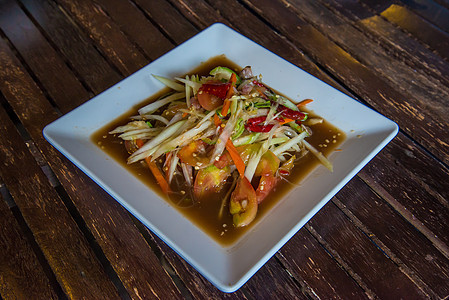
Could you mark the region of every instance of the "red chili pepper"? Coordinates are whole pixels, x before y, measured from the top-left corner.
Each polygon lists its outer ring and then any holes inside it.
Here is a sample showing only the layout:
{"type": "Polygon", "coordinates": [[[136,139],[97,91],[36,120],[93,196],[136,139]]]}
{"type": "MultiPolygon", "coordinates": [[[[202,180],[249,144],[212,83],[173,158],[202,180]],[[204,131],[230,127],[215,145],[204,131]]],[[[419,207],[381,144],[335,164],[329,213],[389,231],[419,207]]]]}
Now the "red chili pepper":
{"type": "Polygon", "coordinates": [[[245,126],[248,131],[255,132],[268,132],[272,129],[274,125],[270,124],[266,125],[247,125],[245,126]]]}
{"type": "Polygon", "coordinates": [[[295,120],[302,120],[305,118],[305,114],[299,111],[295,111],[286,107],[282,105],[279,105],[277,111],[281,112],[281,115],[287,118],[289,118],[295,120]]]}
{"type": "MultiPolygon", "coordinates": [[[[268,132],[272,129],[274,125],[272,124],[262,125],[263,122],[266,121],[266,116],[261,116],[259,117],[255,117],[247,120],[246,124],[245,126],[248,131],[257,132],[268,132]]],[[[283,121],[283,119],[276,116],[275,120],[279,121],[283,121]]]]}
{"type": "Polygon", "coordinates": [[[266,120],[266,116],[259,116],[261,117],[256,117],[248,119],[246,123],[248,125],[253,125],[260,124],[260,123],[265,121],[266,120]]]}
{"type": "Polygon", "coordinates": [[[202,91],[208,94],[216,96],[222,99],[226,98],[227,93],[230,87],[231,87],[231,83],[205,83],[207,84],[203,84],[200,88],[200,91],[202,91]]]}

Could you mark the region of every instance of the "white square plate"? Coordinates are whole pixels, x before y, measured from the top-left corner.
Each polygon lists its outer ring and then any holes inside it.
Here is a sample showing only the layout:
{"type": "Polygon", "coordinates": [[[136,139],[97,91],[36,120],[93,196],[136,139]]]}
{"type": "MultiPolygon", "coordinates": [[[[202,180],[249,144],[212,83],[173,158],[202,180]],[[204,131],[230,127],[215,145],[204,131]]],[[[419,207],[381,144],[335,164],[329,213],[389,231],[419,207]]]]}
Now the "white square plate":
{"type": "Polygon", "coordinates": [[[285,60],[222,24],[215,24],[200,33],[122,81],[47,126],[44,130],[45,138],[178,253],[204,276],[222,291],[231,292],[239,288],[273,255],[374,156],[398,133],[398,125],[312,76],[285,60]],[[340,147],[342,151],[332,153],[330,159],[334,165],[333,174],[320,165],[302,182],[300,187],[290,192],[233,245],[226,247],[220,245],[202,231],[92,142],[90,137],[93,133],[148,97],[162,89],[163,85],[150,75],[155,74],[170,78],[187,73],[209,58],[222,54],[240,66],[252,66],[254,74],[262,74],[266,84],[294,100],[309,98],[315,99],[308,107],[347,134],[347,139],[340,147]],[[296,196],[301,194],[301,202],[296,196]],[[141,195],[147,195],[144,200],[141,195]]]}

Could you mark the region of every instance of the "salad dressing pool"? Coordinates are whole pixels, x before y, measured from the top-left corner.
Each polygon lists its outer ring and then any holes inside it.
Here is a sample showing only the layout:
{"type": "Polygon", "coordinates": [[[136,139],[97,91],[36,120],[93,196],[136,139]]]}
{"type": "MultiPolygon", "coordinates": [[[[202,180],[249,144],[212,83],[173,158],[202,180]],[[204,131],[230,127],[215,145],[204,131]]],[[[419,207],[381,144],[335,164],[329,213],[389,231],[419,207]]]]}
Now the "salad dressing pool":
{"type": "MultiPolygon", "coordinates": [[[[296,186],[301,184],[302,179],[321,163],[310,152],[297,161],[287,181],[281,180],[265,200],[259,206],[256,218],[249,226],[237,228],[233,225],[232,216],[229,212],[229,208],[227,204],[220,215],[223,200],[232,183],[227,182],[222,191],[200,201],[193,201],[185,187],[182,176],[174,176],[171,187],[174,192],[170,197],[162,193],[147,165],[142,160],[132,164],[126,164],[129,154],[125,148],[122,140],[108,133],[115,128],[128,122],[130,117],[137,114],[138,108],[156,100],[169,91],[165,89],[152,96],[100,129],[92,135],[91,140],[110,156],[112,157],[131,173],[142,181],[160,196],[165,199],[184,215],[220,244],[229,245],[233,243],[245,232],[254,225],[287,193],[296,186]]],[[[345,139],[345,134],[325,120],[321,123],[312,125],[313,134],[305,139],[327,157],[332,151],[339,151],[338,147],[345,139]]],[[[236,71],[242,69],[224,56],[217,56],[202,64],[187,74],[207,75],[210,70],[218,66],[224,66],[236,71]]],[[[309,119],[318,117],[311,111],[301,108],[301,111],[309,112],[309,119]]],[[[301,201],[301,195],[298,195],[297,201],[301,201]]]]}

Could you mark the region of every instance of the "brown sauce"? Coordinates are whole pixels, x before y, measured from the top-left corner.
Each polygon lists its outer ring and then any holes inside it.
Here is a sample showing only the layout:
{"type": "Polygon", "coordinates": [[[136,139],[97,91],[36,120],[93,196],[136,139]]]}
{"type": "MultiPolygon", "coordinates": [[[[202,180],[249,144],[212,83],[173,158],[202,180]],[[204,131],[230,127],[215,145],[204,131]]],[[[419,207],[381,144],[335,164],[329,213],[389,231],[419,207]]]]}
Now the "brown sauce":
{"type": "MultiPolygon", "coordinates": [[[[290,189],[294,188],[293,184],[300,184],[301,180],[315,168],[320,163],[313,154],[309,153],[295,163],[295,167],[288,179],[291,182],[280,181],[273,191],[259,206],[257,216],[253,223],[244,228],[234,228],[227,204],[220,219],[219,212],[222,205],[222,200],[229,189],[224,187],[223,191],[199,202],[192,203],[192,197],[186,197],[184,193],[190,193],[186,189],[178,187],[183,185],[181,176],[174,176],[171,186],[173,190],[178,192],[169,197],[162,193],[153,176],[143,161],[128,165],[126,161],[129,155],[125,149],[122,140],[113,135],[107,133],[113,129],[128,122],[130,116],[136,115],[139,108],[157,99],[168,91],[164,90],[150,97],[115,120],[103,127],[92,135],[91,140],[110,156],[120,163],[129,171],[170,203],[190,220],[198,226],[216,241],[223,245],[228,245],[233,243],[275,205],[290,189]]],[[[306,140],[326,156],[336,149],[345,139],[345,134],[324,120],[323,123],[310,126],[314,133],[306,140]]],[[[241,68],[228,60],[225,56],[218,56],[202,64],[187,74],[207,75],[210,70],[217,66],[225,66],[239,72],[241,68]]],[[[315,117],[314,113],[309,111],[309,119],[315,117]]]]}

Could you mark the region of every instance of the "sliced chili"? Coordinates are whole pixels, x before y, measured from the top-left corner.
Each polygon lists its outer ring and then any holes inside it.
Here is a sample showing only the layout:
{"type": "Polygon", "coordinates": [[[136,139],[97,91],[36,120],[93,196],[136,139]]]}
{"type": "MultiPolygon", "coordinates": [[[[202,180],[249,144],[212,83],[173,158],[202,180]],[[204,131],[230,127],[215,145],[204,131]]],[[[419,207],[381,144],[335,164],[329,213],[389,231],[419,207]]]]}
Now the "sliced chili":
{"type": "Polygon", "coordinates": [[[295,111],[286,107],[282,105],[278,105],[277,111],[282,113],[281,114],[281,115],[287,118],[295,120],[302,120],[304,119],[306,115],[303,113],[299,111],[295,111]]]}
{"type": "MultiPolygon", "coordinates": [[[[266,116],[261,116],[259,117],[255,117],[247,120],[245,127],[248,131],[257,132],[268,132],[272,129],[274,125],[272,124],[263,125],[262,123],[266,121],[266,116]]],[[[277,117],[274,119],[281,122],[285,119],[277,117]]]]}
{"type": "Polygon", "coordinates": [[[268,132],[272,129],[274,125],[270,124],[266,125],[247,125],[246,128],[248,131],[255,132],[268,132]]]}
{"type": "Polygon", "coordinates": [[[208,94],[216,96],[222,99],[226,98],[227,93],[231,86],[231,83],[205,83],[200,87],[200,91],[202,91],[208,94]]]}

